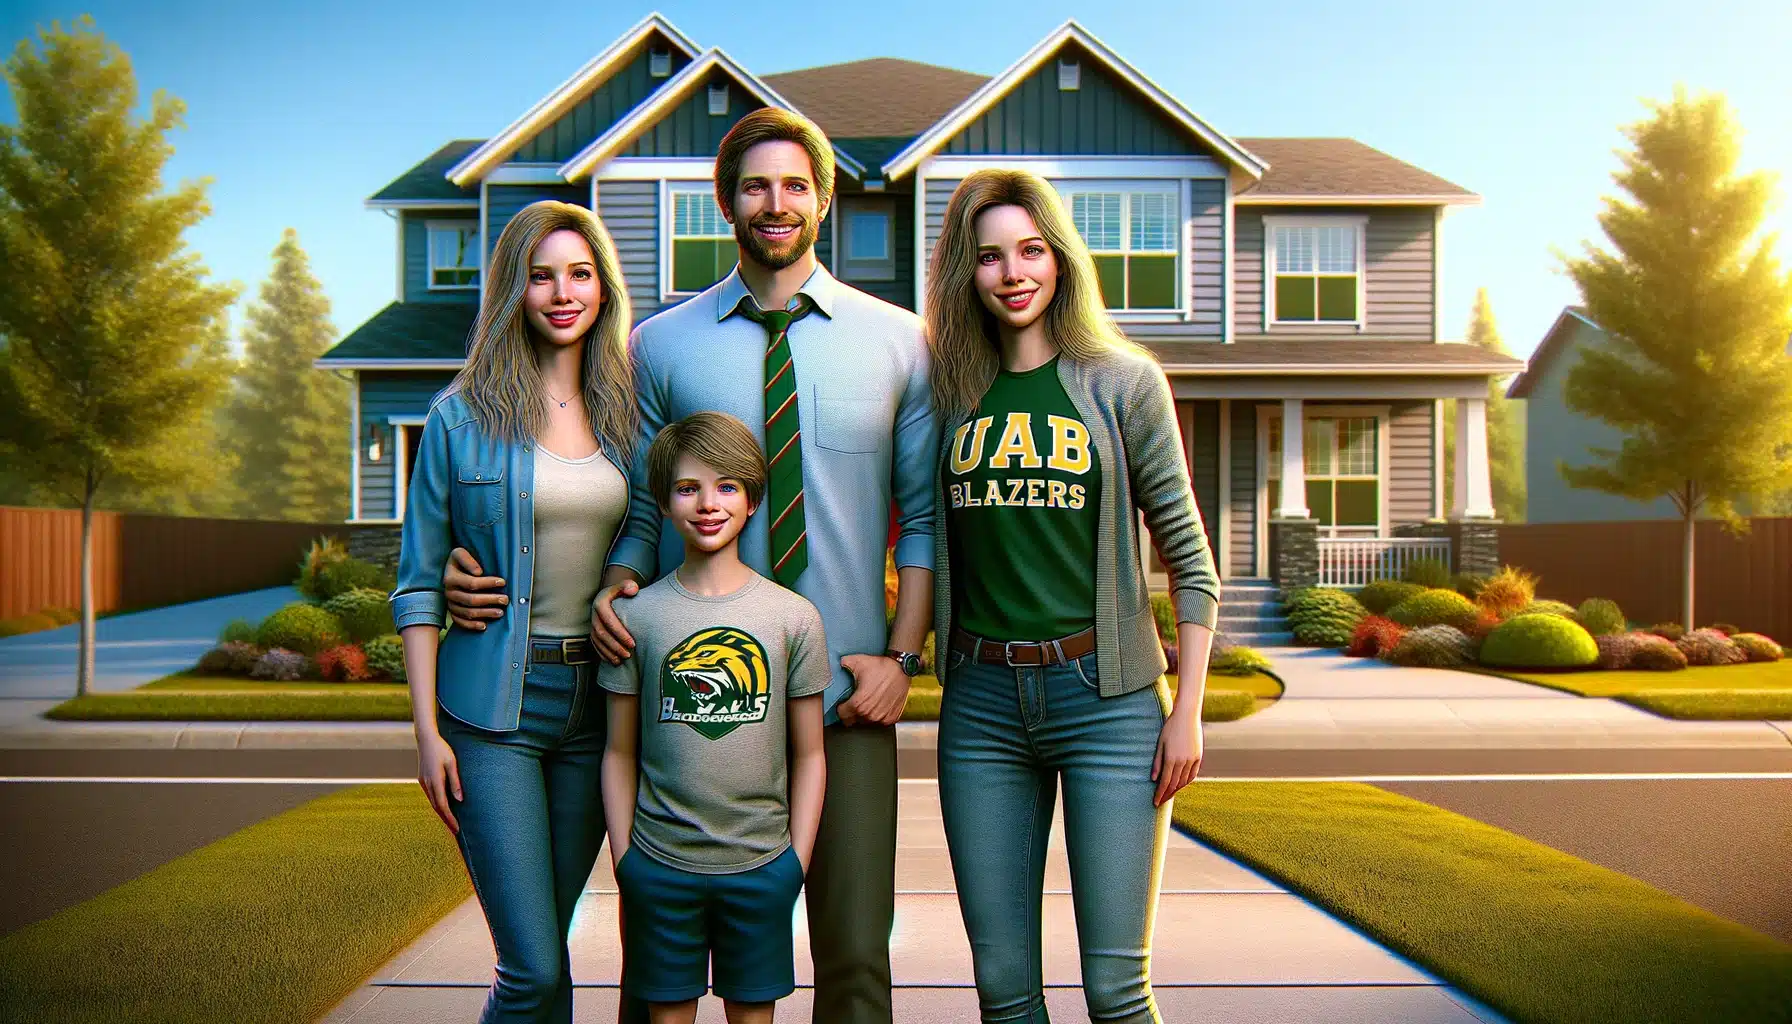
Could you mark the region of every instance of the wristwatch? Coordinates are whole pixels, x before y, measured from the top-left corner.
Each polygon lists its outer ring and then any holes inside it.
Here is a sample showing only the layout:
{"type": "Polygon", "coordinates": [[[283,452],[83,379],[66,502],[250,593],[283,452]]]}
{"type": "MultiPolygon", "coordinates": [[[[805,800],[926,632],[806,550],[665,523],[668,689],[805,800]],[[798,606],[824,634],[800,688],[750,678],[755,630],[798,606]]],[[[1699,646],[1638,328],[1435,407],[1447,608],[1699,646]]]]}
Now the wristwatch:
{"type": "Polygon", "coordinates": [[[906,676],[913,678],[922,673],[924,668],[920,656],[916,653],[900,651],[893,649],[886,649],[885,656],[895,659],[906,676]]]}

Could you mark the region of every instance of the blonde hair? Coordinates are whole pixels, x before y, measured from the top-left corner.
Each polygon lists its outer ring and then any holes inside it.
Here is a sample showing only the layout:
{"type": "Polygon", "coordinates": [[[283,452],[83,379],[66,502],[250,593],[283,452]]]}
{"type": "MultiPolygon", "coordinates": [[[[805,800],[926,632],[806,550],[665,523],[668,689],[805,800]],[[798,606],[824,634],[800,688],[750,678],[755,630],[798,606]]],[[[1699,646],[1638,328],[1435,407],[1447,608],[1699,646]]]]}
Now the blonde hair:
{"type": "Polygon", "coordinates": [[[594,324],[585,338],[580,371],[582,403],[594,432],[623,456],[625,466],[631,458],[639,428],[632,369],[626,343],[632,320],[628,291],[614,243],[601,221],[591,210],[573,204],[549,200],[533,203],[519,211],[499,234],[487,268],[479,314],[469,342],[468,360],[455,379],[483,429],[492,436],[518,440],[536,434],[547,425],[548,399],[539,371],[523,304],[534,250],[549,234],[567,229],[579,233],[590,247],[604,298],[594,324]]]}
{"type": "Polygon", "coordinates": [[[988,169],[967,175],[950,198],[928,270],[924,309],[932,361],[932,381],[935,410],[946,418],[972,413],[998,372],[1000,356],[994,319],[977,293],[975,282],[978,253],[976,220],[986,209],[1002,205],[1018,205],[1030,215],[1059,267],[1055,294],[1042,315],[1047,336],[1061,352],[1079,361],[1092,361],[1117,350],[1145,351],[1123,335],[1106,310],[1094,261],[1055,189],[1040,176],[1024,170],[988,169]]]}
{"type": "Polygon", "coordinates": [[[835,184],[836,166],[831,144],[820,128],[803,115],[777,107],[761,107],[743,116],[724,137],[718,147],[714,172],[715,193],[720,207],[733,217],[734,201],[745,153],[755,145],[769,141],[787,141],[796,143],[804,149],[810,161],[819,208],[825,210],[830,203],[835,184]]]}
{"type": "Polygon", "coordinates": [[[657,434],[648,450],[647,463],[650,490],[663,510],[669,506],[678,460],[687,453],[713,469],[718,475],[739,481],[746,491],[749,504],[757,508],[767,485],[768,466],[760,444],[744,422],[729,414],[713,411],[694,413],[668,425],[657,434]]]}

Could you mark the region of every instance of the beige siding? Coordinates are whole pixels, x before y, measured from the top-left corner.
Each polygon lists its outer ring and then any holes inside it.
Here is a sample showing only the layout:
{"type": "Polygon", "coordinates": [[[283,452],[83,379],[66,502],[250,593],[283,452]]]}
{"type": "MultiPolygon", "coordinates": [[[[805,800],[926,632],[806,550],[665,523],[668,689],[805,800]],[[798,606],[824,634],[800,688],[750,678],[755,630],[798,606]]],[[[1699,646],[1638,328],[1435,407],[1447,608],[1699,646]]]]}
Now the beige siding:
{"type": "Polygon", "coordinates": [[[660,307],[659,269],[660,265],[658,210],[659,183],[655,181],[611,181],[599,183],[598,212],[617,247],[624,276],[628,282],[633,316],[637,322],[656,313],[660,307]]]}
{"type": "Polygon", "coordinates": [[[1427,341],[1436,340],[1433,310],[1435,263],[1433,243],[1435,223],[1431,208],[1359,210],[1324,208],[1310,210],[1246,208],[1238,210],[1234,239],[1234,331],[1237,338],[1264,335],[1264,215],[1365,214],[1368,218],[1365,246],[1365,324],[1360,332],[1354,325],[1326,325],[1276,326],[1267,335],[1276,338],[1343,336],[1406,337],[1427,341]]]}
{"type": "Polygon", "coordinates": [[[1421,522],[1433,515],[1433,416],[1435,403],[1431,401],[1395,402],[1390,407],[1388,487],[1388,529],[1402,524],[1421,522]]]}

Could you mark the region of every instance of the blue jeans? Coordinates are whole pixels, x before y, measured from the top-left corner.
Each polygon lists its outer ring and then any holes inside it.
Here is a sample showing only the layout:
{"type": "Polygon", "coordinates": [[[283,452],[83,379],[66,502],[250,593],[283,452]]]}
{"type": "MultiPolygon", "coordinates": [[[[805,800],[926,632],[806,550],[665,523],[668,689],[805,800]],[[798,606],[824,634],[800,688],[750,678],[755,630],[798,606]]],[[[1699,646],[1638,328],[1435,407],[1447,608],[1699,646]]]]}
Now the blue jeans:
{"type": "Polygon", "coordinates": [[[568,942],[573,914],[606,835],[599,776],[605,741],[605,704],[596,685],[596,664],[530,664],[526,671],[519,729],[497,733],[468,725],[437,708],[439,730],[455,752],[464,799],[450,802],[460,828],[457,841],[489,925],[497,954],[496,977],[479,1021],[486,1022],[571,1022],[573,993],[568,942]]]}
{"type": "Polygon", "coordinates": [[[977,663],[953,651],[939,717],[939,781],[945,831],[967,932],[983,1022],[1049,1023],[1043,992],[1041,937],[1042,896],[1048,839],[1060,777],[1063,785],[1066,841],[1086,1003],[1092,1021],[1162,1024],[1149,984],[1150,950],[1171,806],[1153,807],[1152,762],[1171,703],[1166,680],[1118,698],[1099,696],[1095,654],[1049,668],[1015,668],[977,663]]]}

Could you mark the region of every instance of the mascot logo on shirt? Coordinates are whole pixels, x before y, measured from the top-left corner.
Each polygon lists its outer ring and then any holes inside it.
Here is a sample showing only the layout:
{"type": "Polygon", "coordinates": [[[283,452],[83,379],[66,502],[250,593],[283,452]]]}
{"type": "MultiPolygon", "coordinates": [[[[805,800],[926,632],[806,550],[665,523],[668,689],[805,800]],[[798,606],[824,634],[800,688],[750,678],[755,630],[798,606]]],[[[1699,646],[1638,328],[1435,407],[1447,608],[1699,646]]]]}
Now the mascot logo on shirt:
{"type": "Polygon", "coordinates": [[[745,723],[763,721],[769,705],[770,683],[766,652],[758,640],[737,628],[721,627],[701,630],[678,644],[667,656],[661,675],[660,722],[683,722],[711,740],[719,739],[745,723]]]}

